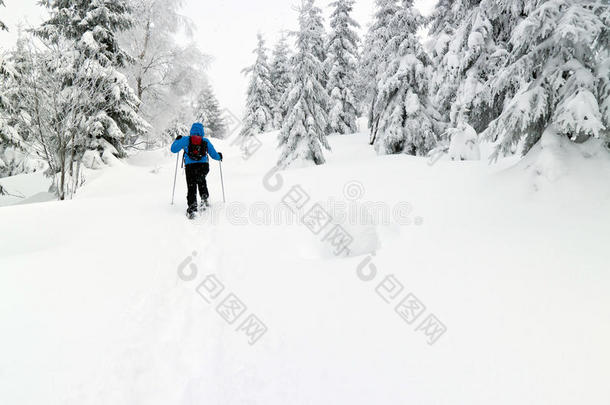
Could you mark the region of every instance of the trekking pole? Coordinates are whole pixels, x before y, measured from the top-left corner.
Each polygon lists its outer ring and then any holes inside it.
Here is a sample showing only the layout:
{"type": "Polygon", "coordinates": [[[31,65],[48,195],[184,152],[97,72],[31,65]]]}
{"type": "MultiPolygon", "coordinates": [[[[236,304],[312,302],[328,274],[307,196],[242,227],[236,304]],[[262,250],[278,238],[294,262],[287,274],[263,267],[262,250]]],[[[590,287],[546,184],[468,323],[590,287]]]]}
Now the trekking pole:
{"type": "Polygon", "coordinates": [[[176,165],[174,181],[172,194],[172,198],[171,205],[175,205],[174,204],[175,191],[177,179],[177,173],[180,155],[178,152],[177,157],[176,165]]]}
{"type": "Polygon", "coordinates": [[[223,197],[223,203],[226,203],[225,193],[224,182],[222,168],[222,161],[219,161],[220,172],[221,180],[222,189],[223,197]]]}

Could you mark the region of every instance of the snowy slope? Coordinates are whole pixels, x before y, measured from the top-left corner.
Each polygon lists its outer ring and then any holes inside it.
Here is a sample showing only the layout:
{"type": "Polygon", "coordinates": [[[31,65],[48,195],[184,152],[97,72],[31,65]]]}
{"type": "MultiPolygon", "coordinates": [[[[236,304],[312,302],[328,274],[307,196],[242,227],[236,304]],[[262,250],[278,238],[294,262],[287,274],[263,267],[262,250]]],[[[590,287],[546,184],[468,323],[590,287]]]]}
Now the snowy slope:
{"type": "MultiPolygon", "coordinates": [[[[246,162],[234,148],[219,144],[227,159],[223,166],[229,204],[222,206],[217,162],[213,163],[209,181],[215,209],[193,223],[184,219],[184,180],[179,180],[176,206],[169,205],[175,158],[161,151],[142,154],[93,178],[73,201],[0,207],[0,402],[4,404],[490,404],[609,404],[607,382],[610,378],[610,272],[610,233],[610,163],[599,159],[583,165],[570,165],[559,179],[537,179],[534,192],[531,167],[522,164],[510,169],[508,161],[492,168],[481,162],[440,162],[431,167],[426,160],[404,156],[377,157],[363,135],[332,137],[328,165],[279,173],[284,182],[278,191],[270,191],[263,181],[276,159],[275,134],[264,135],[264,147],[246,162]],[[376,227],[346,218],[340,221],[354,238],[352,258],[338,258],[304,225],[264,219],[265,211],[276,208],[295,184],[311,196],[308,208],[317,200],[333,206],[356,207],[371,214],[370,202],[384,202],[401,214],[376,227]],[[393,309],[410,292],[425,305],[424,313],[409,326],[393,309]],[[215,309],[232,292],[248,307],[239,319],[229,325],[215,309]],[[253,346],[239,326],[252,313],[267,325],[267,331],[253,346]],[[448,329],[433,345],[418,325],[433,313],[448,329]],[[209,304],[195,290],[205,280],[220,281],[226,288],[209,304]],[[392,302],[379,284],[389,277],[404,287],[392,302]],[[376,266],[376,278],[363,282],[364,272],[371,272],[370,262],[376,266]],[[240,210],[253,213],[244,225],[240,210]],[[197,271],[193,281],[185,281],[192,272],[191,263],[197,271]]],[[[277,185],[276,178],[267,176],[267,184],[277,185]]]]}

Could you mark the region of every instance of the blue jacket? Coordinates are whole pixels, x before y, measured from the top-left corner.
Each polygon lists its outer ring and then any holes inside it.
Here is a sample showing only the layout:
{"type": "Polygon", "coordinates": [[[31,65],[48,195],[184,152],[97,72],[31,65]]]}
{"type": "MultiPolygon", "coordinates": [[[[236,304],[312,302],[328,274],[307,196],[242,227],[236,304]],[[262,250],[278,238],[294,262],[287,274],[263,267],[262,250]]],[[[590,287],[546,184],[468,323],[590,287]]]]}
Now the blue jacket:
{"type": "MultiPolygon", "coordinates": [[[[189,158],[188,154],[188,148],[190,141],[190,136],[186,136],[179,139],[176,139],[171,146],[171,153],[178,153],[183,150],[185,151],[184,160],[186,165],[198,163],[205,163],[209,161],[208,157],[206,156],[202,159],[198,161],[193,160],[189,158]]],[[[201,123],[194,123],[189,134],[196,135],[204,137],[203,139],[207,144],[207,149],[209,156],[216,160],[220,161],[220,156],[215,149],[213,145],[209,139],[205,138],[204,128],[201,123]]]]}

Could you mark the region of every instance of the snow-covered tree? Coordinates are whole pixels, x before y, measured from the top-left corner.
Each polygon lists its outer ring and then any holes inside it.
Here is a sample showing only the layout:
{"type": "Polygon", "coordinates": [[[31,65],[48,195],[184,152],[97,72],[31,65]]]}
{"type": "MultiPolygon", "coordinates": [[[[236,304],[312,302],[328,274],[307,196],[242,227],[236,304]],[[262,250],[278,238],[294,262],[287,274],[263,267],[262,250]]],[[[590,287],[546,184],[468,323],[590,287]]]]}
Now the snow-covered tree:
{"type": "Polygon", "coordinates": [[[32,139],[35,135],[32,130],[31,119],[27,114],[23,114],[29,101],[28,88],[22,84],[24,79],[35,74],[35,54],[31,48],[33,39],[30,34],[26,34],[19,26],[18,33],[18,37],[15,48],[10,52],[8,58],[13,73],[7,84],[8,89],[6,96],[13,110],[11,122],[25,143],[32,139]]]}
{"type": "Polygon", "coordinates": [[[70,84],[66,86],[66,72],[71,72],[81,59],[81,53],[75,50],[71,41],[59,41],[55,44],[50,44],[41,52],[28,47],[25,52],[33,52],[29,59],[34,61],[34,65],[29,74],[20,77],[21,92],[26,98],[21,107],[20,115],[29,121],[34,137],[28,140],[27,146],[42,159],[46,162],[48,169],[46,174],[53,179],[52,189],[61,200],[70,198],[82,183],[81,166],[97,168],[105,164],[111,164],[116,160],[117,150],[101,137],[95,140],[99,145],[104,145],[101,158],[98,151],[90,148],[92,141],[90,134],[83,130],[92,117],[99,113],[97,100],[101,98],[112,99],[114,89],[103,80],[96,80],[98,75],[73,75],[70,84]]]}
{"type": "Polygon", "coordinates": [[[23,140],[19,135],[13,124],[14,124],[13,116],[14,112],[14,108],[11,104],[11,99],[10,94],[11,90],[10,83],[14,83],[14,77],[15,73],[7,63],[0,57],[0,178],[10,175],[16,174],[15,169],[16,163],[12,157],[10,150],[23,148],[23,140]]]}
{"type": "Polygon", "coordinates": [[[487,138],[497,143],[495,157],[513,152],[518,144],[524,140],[524,154],[545,135],[547,143],[564,140],[581,143],[594,138],[605,138],[607,143],[610,120],[608,42],[609,11],[607,2],[584,0],[548,0],[535,2],[522,12],[525,16],[516,27],[510,39],[511,51],[508,62],[502,68],[492,82],[495,94],[508,94],[502,114],[490,124],[485,133],[487,138]]]}
{"type": "Polygon", "coordinates": [[[177,37],[182,35],[190,40],[195,24],[180,13],[184,0],[127,0],[137,18],[132,28],[120,34],[120,43],[131,57],[132,61],[125,70],[131,86],[135,89],[136,95],[140,101],[139,111],[152,127],[146,138],[147,145],[156,144],[164,129],[177,114],[183,99],[195,98],[201,88],[199,84],[205,80],[205,70],[210,59],[202,54],[195,44],[182,45],[177,37]]]}
{"type": "Polygon", "coordinates": [[[461,54],[467,52],[468,43],[467,38],[471,24],[473,11],[478,7],[480,1],[460,0],[439,0],[430,18],[429,40],[427,44],[436,69],[431,82],[431,93],[437,107],[442,116],[444,121],[450,121],[452,107],[456,101],[460,79],[463,75],[460,71],[461,54]]]}
{"type": "Polygon", "coordinates": [[[281,102],[282,98],[289,87],[291,80],[290,51],[286,36],[282,35],[282,36],[274,48],[271,66],[271,80],[274,90],[274,111],[273,109],[274,117],[273,125],[274,129],[280,129],[287,112],[282,107],[281,102]]]}
{"type": "MultiPolygon", "coordinates": [[[[18,169],[20,162],[15,159],[15,152],[21,150],[25,145],[15,125],[15,118],[18,107],[15,105],[17,100],[14,96],[16,92],[16,82],[19,75],[12,61],[6,59],[2,53],[0,53],[0,178],[3,177],[17,174],[23,171],[18,169]]],[[[0,31],[7,30],[6,26],[0,21],[0,31]]],[[[0,6],[4,6],[3,0],[0,0],[0,6]]]]}
{"type": "Polygon", "coordinates": [[[187,120],[185,115],[180,114],[172,119],[163,132],[163,136],[165,140],[164,144],[165,143],[169,143],[175,140],[179,136],[185,136],[189,134],[190,129],[187,125],[187,120]]]}
{"type": "Polygon", "coordinates": [[[282,103],[288,114],[279,135],[279,145],[281,152],[278,165],[285,168],[292,165],[300,165],[312,162],[318,165],[325,163],[322,147],[330,150],[326,137],[326,129],[328,125],[327,109],[330,101],[322,82],[324,76],[323,64],[314,52],[319,38],[317,13],[311,10],[314,6],[313,1],[304,1],[299,10],[299,30],[296,34],[297,54],[291,59],[294,70],[290,87],[283,97],[282,103]]]}
{"type": "Polygon", "coordinates": [[[4,175],[10,176],[35,170],[39,167],[38,161],[30,146],[36,134],[33,130],[31,117],[26,113],[26,108],[31,99],[23,80],[34,75],[34,62],[29,42],[32,38],[24,36],[23,31],[19,28],[16,47],[6,56],[4,67],[0,67],[0,75],[3,79],[0,83],[0,178],[4,175]]]}
{"type": "Polygon", "coordinates": [[[271,71],[268,63],[267,50],[263,37],[259,32],[257,48],[252,52],[257,55],[255,64],[243,70],[245,74],[250,75],[250,79],[247,94],[246,109],[243,122],[243,128],[241,132],[241,136],[249,136],[271,130],[273,128],[274,90],[271,80],[271,71]]]}
{"type": "MultiPolygon", "coordinates": [[[[308,10],[307,20],[310,32],[310,38],[309,40],[312,53],[323,65],[326,60],[326,36],[324,24],[323,12],[321,8],[317,7],[314,0],[303,0],[302,8],[303,7],[308,10]]],[[[321,83],[326,87],[327,73],[324,69],[321,76],[321,83]]]]}
{"type": "Polygon", "coordinates": [[[388,65],[381,75],[377,99],[373,115],[373,137],[376,150],[382,154],[405,153],[415,155],[426,155],[436,144],[438,135],[442,130],[439,114],[428,97],[428,87],[429,77],[427,68],[431,63],[417,36],[418,30],[426,21],[414,7],[412,0],[403,0],[391,23],[392,35],[387,45],[386,52],[390,55],[388,65]]]}
{"type": "MultiPolygon", "coordinates": [[[[441,0],[437,5],[431,17],[428,46],[434,65],[434,71],[430,85],[431,96],[444,122],[448,123],[448,129],[441,137],[439,148],[445,148],[448,144],[453,159],[456,150],[470,150],[475,143],[478,149],[478,136],[472,137],[472,131],[483,131],[494,117],[498,115],[502,104],[495,102],[489,83],[495,72],[502,63],[506,53],[496,40],[506,21],[493,21],[490,9],[496,6],[495,0],[486,1],[458,0],[441,0]]],[[[468,153],[467,156],[478,156],[478,153],[468,153]]]]}
{"type": "Polygon", "coordinates": [[[372,24],[371,24],[365,37],[363,48],[360,59],[360,68],[358,76],[358,92],[362,101],[362,109],[366,111],[368,120],[369,129],[372,131],[374,121],[373,116],[377,99],[378,89],[378,84],[380,80],[380,73],[384,71],[387,66],[389,59],[386,46],[394,34],[391,29],[392,20],[398,9],[397,0],[375,0],[376,10],[372,24]]]}
{"type": "Polygon", "coordinates": [[[49,9],[50,18],[34,31],[41,38],[56,46],[66,42],[71,44],[68,48],[73,63],[72,67],[62,66],[61,82],[63,91],[69,91],[75,81],[83,85],[90,82],[91,88],[89,104],[93,106],[92,113],[87,116],[85,121],[78,120],[74,122],[81,125],[79,130],[86,133],[88,137],[83,147],[91,152],[89,156],[97,153],[96,161],[104,154],[109,151],[119,157],[126,155],[123,146],[129,137],[134,137],[146,133],[149,124],[138,114],[139,101],[129,84],[126,77],[119,71],[130,60],[127,54],[119,45],[116,34],[131,27],[133,20],[125,0],[41,0],[41,4],[49,9]]]}
{"type": "Polygon", "coordinates": [[[359,28],[359,24],[351,17],[355,0],[338,0],[330,4],[334,8],[331,18],[331,30],[327,50],[326,71],[328,75],[326,87],[331,99],[329,117],[330,132],[340,134],[353,133],[357,131],[357,122],[358,114],[357,101],[355,96],[358,54],[358,45],[359,39],[355,28],[359,28]]]}
{"type": "MultiPolygon", "coordinates": [[[[0,20],[0,30],[8,30],[5,24],[0,20]]],[[[0,0],[0,6],[5,7],[4,0],[0,0]]]]}
{"type": "Polygon", "coordinates": [[[203,87],[196,100],[193,107],[194,111],[195,121],[204,123],[206,135],[210,137],[223,138],[226,132],[226,125],[224,117],[218,101],[210,84],[206,82],[203,87]]]}

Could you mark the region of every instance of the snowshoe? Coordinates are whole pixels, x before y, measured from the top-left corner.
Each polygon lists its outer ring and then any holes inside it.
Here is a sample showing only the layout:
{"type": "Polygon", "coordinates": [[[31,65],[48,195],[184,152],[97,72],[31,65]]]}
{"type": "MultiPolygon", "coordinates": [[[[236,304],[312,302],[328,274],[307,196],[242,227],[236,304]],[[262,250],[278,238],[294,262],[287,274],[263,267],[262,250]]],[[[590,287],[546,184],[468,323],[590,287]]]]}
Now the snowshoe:
{"type": "Polygon", "coordinates": [[[197,216],[198,209],[196,204],[192,204],[187,210],[186,215],[188,219],[195,219],[197,216]]]}

